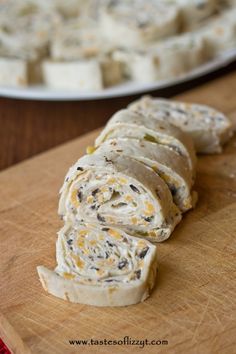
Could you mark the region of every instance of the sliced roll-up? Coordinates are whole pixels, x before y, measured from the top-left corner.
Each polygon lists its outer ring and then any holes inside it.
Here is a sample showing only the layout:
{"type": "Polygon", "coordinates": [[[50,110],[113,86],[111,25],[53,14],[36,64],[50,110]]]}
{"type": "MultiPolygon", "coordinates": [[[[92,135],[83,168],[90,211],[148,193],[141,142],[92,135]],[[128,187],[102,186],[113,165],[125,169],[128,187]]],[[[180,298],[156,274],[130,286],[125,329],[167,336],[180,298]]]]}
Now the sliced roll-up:
{"type": "Polygon", "coordinates": [[[101,69],[99,63],[95,59],[91,59],[86,61],[82,60],[66,62],[61,61],[59,62],[50,61],[48,60],[43,62],[42,66],[44,82],[51,88],[59,89],[82,90],[86,91],[89,90],[94,90],[96,91],[102,89],[103,86],[101,69]]]}
{"type": "Polygon", "coordinates": [[[122,72],[121,63],[115,60],[111,55],[112,45],[102,38],[96,22],[90,19],[84,18],[78,20],[74,20],[59,28],[54,34],[51,40],[50,48],[51,56],[55,61],[59,60],[60,61],[88,61],[92,59],[96,60],[100,68],[103,83],[105,87],[116,84],[122,80],[122,72]]]}
{"type": "Polygon", "coordinates": [[[190,209],[194,206],[195,202],[192,197],[191,191],[192,183],[192,172],[189,168],[186,159],[181,156],[174,151],[165,146],[142,140],[120,138],[118,139],[112,139],[104,142],[95,152],[100,154],[104,152],[111,151],[133,158],[145,164],[151,168],[163,179],[170,189],[174,201],[181,211],[184,212],[190,209]]]}
{"type": "Polygon", "coordinates": [[[194,142],[195,149],[199,153],[220,153],[222,150],[222,145],[229,140],[233,133],[232,123],[230,121],[224,114],[208,106],[204,105],[187,103],[145,96],[144,97],[136,101],[129,106],[129,109],[136,112],[140,112],[153,118],[159,120],[164,120],[176,126],[186,132],[190,134],[194,142]]]}
{"type": "Polygon", "coordinates": [[[181,219],[181,214],[179,209],[173,202],[172,196],[165,182],[152,169],[140,162],[112,151],[101,151],[90,155],[86,155],[77,161],[77,163],[69,170],[62,188],[59,206],[59,214],[64,217],[64,220],[69,220],[73,223],[77,222],[98,223],[105,226],[121,228],[130,234],[135,236],[144,237],[154,242],[160,242],[166,240],[170,235],[176,225],[181,219]]]}
{"type": "Polygon", "coordinates": [[[98,225],[82,224],[73,227],[66,225],[59,233],[56,248],[57,266],[54,271],[48,269],[43,266],[38,266],[37,269],[43,288],[50,294],[71,302],[80,303],[97,306],[123,306],[135,304],[145,300],[149,295],[155,283],[157,264],[156,246],[147,241],[130,236],[123,231],[114,228],[102,227],[98,225]]]}
{"type": "Polygon", "coordinates": [[[212,19],[205,22],[196,33],[198,35],[206,41],[207,45],[208,52],[208,56],[211,58],[219,55],[227,50],[234,49],[236,46],[236,10],[234,7],[233,9],[225,11],[214,17],[212,19]]]}
{"type": "Polygon", "coordinates": [[[0,33],[1,51],[4,51],[9,57],[24,59],[29,61],[32,60],[36,60],[41,58],[48,54],[48,48],[50,33],[58,26],[62,19],[57,14],[47,13],[34,13],[24,16],[13,14],[9,8],[6,12],[6,16],[2,19],[0,19],[0,33]]]}
{"type": "MultiPolygon", "coordinates": [[[[180,7],[181,11],[181,18],[185,29],[188,28],[188,29],[192,28],[203,21],[204,19],[208,19],[215,12],[217,8],[218,0],[196,0],[198,1],[192,0],[174,0],[174,3],[180,7]]],[[[168,1],[173,2],[173,0],[168,1]]]]}
{"type": "Polygon", "coordinates": [[[123,0],[114,1],[110,0],[105,6],[101,6],[100,15],[100,23],[103,36],[107,39],[112,41],[114,45],[129,48],[138,46],[177,33],[179,26],[179,10],[176,5],[164,1],[148,0],[150,1],[136,0],[131,2],[123,0]]]}
{"type": "Polygon", "coordinates": [[[79,19],[75,19],[65,23],[56,30],[53,34],[51,38],[50,45],[50,55],[53,60],[63,60],[68,61],[89,58],[97,56],[101,51],[109,48],[108,44],[102,39],[96,22],[89,18],[84,18],[79,19]]]}
{"type": "Polygon", "coordinates": [[[188,72],[201,65],[208,60],[205,39],[199,36],[195,36],[194,33],[184,33],[184,34],[172,37],[169,38],[153,45],[150,49],[155,62],[158,77],[163,80],[168,79],[182,75],[188,72]]]}
{"type": "Polygon", "coordinates": [[[23,60],[19,59],[1,58],[0,59],[0,84],[1,86],[12,87],[22,87],[26,86],[27,82],[27,63],[23,60]]]}
{"type": "Polygon", "coordinates": [[[193,176],[195,174],[196,158],[192,140],[189,136],[178,128],[164,121],[159,121],[149,116],[145,115],[141,112],[137,112],[127,109],[123,109],[113,115],[101,133],[95,141],[95,147],[97,147],[107,140],[114,138],[131,138],[149,141],[159,144],[164,145],[177,152],[180,156],[184,156],[187,160],[190,168],[193,172],[193,176]]]}
{"type": "Polygon", "coordinates": [[[132,80],[139,82],[154,82],[158,80],[164,80],[179,76],[191,70],[205,62],[208,58],[207,57],[204,39],[199,36],[195,36],[192,34],[182,34],[184,35],[175,36],[138,50],[124,49],[126,48],[115,50],[112,57],[123,64],[124,75],[132,80]]]}

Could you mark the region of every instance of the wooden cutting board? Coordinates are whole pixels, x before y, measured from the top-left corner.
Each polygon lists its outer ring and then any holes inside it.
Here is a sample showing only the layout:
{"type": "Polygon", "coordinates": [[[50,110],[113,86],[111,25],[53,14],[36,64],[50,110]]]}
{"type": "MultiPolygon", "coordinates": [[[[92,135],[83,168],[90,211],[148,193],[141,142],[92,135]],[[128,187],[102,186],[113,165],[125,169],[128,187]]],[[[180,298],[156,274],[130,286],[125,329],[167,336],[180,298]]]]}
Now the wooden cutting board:
{"type": "MultiPolygon", "coordinates": [[[[81,138],[29,160],[5,171],[0,174],[0,199],[1,281],[0,304],[2,314],[0,318],[0,336],[15,353],[62,354],[82,352],[95,353],[125,352],[160,353],[209,353],[218,354],[235,352],[236,342],[235,330],[236,316],[235,308],[236,302],[235,266],[234,262],[236,229],[236,139],[232,139],[221,155],[199,157],[196,189],[200,195],[196,209],[186,214],[181,223],[167,242],[158,245],[159,257],[159,270],[156,286],[150,298],[143,303],[133,306],[121,308],[99,308],[76,304],[71,304],[48,295],[43,290],[36,274],[36,266],[41,264],[53,269],[55,265],[55,247],[56,233],[62,224],[57,215],[58,191],[68,167],[85,152],[85,147],[93,142],[98,132],[94,132],[81,138]],[[139,345],[71,345],[68,340],[92,339],[97,340],[122,340],[126,335],[132,340],[167,340],[168,344],[150,345],[141,349],[139,345]]],[[[232,119],[236,119],[236,73],[219,79],[178,97],[190,101],[209,104],[227,113],[232,119]]]]}

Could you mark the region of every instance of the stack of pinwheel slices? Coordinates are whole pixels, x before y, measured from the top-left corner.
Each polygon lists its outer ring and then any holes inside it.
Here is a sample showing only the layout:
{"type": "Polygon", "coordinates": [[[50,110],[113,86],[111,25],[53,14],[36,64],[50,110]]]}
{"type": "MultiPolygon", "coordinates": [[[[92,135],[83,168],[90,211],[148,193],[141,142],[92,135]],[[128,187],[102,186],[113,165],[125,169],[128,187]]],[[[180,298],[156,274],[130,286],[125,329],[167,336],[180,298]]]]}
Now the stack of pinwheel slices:
{"type": "Polygon", "coordinates": [[[186,104],[174,101],[145,97],[113,115],[95,142],[95,146],[69,169],[62,187],[58,213],[63,217],[65,225],[58,235],[56,251],[58,264],[54,272],[40,265],[38,271],[43,287],[51,294],[70,301],[100,306],[123,306],[137,303],[146,299],[154,285],[157,263],[155,242],[161,242],[168,239],[177,224],[181,221],[183,213],[194,207],[198,196],[193,190],[196,171],[196,152],[209,153],[220,152],[221,146],[232,136],[232,128],[228,119],[221,113],[209,107],[195,104],[186,104]]]}

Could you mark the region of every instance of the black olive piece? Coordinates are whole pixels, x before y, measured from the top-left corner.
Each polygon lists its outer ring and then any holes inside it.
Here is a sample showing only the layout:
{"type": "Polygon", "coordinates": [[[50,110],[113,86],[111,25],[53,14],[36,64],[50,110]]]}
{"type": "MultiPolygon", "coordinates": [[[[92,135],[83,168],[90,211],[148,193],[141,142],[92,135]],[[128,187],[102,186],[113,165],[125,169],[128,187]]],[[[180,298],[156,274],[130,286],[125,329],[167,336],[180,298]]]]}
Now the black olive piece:
{"type": "Polygon", "coordinates": [[[83,196],[82,192],[80,190],[77,194],[77,195],[79,202],[82,202],[83,196]]]}
{"type": "Polygon", "coordinates": [[[81,167],[77,167],[77,170],[79,171],[83,171],[85,170],[81,167]]]}
{"type": "Polygon", "coordinates": [[[139,258],[143,259],[143,257],[144,259],[149,249],[148,245],[147,247],[146,247],[143,249],[142,250],[139,254],[139,258]]]}
{"type": "Polygon", "coordinates": [[[177,192],[177,188],[173,185],[171,185],[170,188],[171,193],[174,197],[175,196],[177,192]]]}
{"type": "Polygon", "coordinates": [[[99,268],[92,266],[91,269],[98,271],[99,271],[99,268]]]}
{"type": "Polygon", "coordinates": [[[141,270],[140,269],[136,271],[135,272],[136,278],[139,279],[140,279],[141,275],[141,270]]]}
{"type": "Polygon", "coordinates": [[[102,228],[102,231],[106,232],[109,231],[109,228],[102,228]]]}
{"type": "Polygon", "coordinates": [[[104,223],[106,221],[104,217],[103,217],[99,214],[97,214],[97,218],[100,222],[104,223]]]}
{"type": "Polygon", "coordinates": [[[112,163],[114,162],[110,159],[108,159],[105,155],[104,157],[106,162],[108,163],[112,163]]]}
{"type": "Polygon", "coordinates": [[[145,217],[144,216],[144,220],[148,222],[151,222],[153,220],[154,216],[152,215],[153,216],[145,217]]]}
{"type": "Polygon", "coordinates": [[[74,240],[70,239],[68,241],[67,239],[67,244],[70,245],[74,242],[72,241],[74,240]]]}
{"type": "Polygon", "coordinates": [[[96,194],[99,192],[99,188],[96,189],[91,193],[93,197],[97,195],[96,194]]]}
{"type": "Polygon", "coordinates": [[[135,192],[139,194],[140,194],[140,192],[138,188],[132,184],[130,184],[130,188],[135,192]]]}
{"type": "Polygon", "coordinates": [[[114,244],[110,243],[112,242],[107,241],[105,242],[109,245],[107,246],[114,247],[114,244]]]}
{"type": "Polygon", "coordinates": [[[126,266],[128,263],[127,259],[123,259],[118,263],[118,267],[121,271],[125,266],[126,268],[126,266]]]}

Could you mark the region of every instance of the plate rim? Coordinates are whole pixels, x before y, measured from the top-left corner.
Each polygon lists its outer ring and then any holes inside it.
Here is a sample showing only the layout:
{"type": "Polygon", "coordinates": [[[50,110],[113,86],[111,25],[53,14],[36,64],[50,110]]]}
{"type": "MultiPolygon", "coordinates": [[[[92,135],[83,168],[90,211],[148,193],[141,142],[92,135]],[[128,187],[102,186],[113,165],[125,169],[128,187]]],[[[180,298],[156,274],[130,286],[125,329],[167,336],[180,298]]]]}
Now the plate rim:
{"type": "Polygon", "coordinates": [[[230,64],[236,60],[236,47],[223,53],[218,57],[201,65],[189,72],[175,78],[154,82],[148,84],[132,82],[132,81],[98,91],[90,92],[92,91],[85,92],[79,91],[59,90],[47,88],[42,85],[38,86],[32,86],[24,88],[4,87],[0,85],[0,97],[9,98],[33,100],[44,101],[79,101],[100,100],[114,98],[124,97],[133,95],[144,94],[152,91],[164,89],[199,78],[222,68],[230,64]]]}

